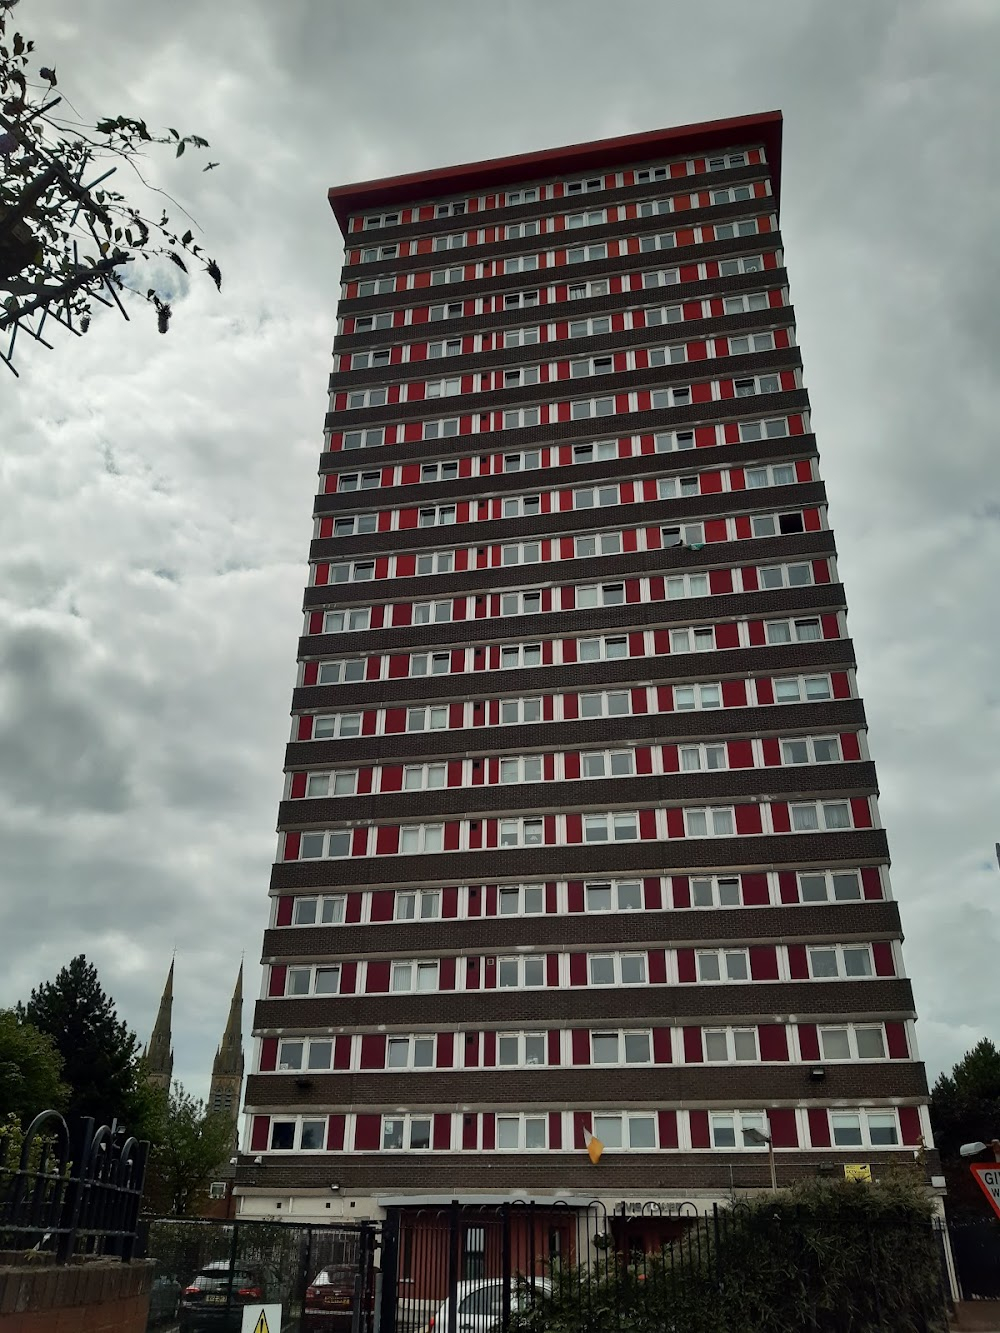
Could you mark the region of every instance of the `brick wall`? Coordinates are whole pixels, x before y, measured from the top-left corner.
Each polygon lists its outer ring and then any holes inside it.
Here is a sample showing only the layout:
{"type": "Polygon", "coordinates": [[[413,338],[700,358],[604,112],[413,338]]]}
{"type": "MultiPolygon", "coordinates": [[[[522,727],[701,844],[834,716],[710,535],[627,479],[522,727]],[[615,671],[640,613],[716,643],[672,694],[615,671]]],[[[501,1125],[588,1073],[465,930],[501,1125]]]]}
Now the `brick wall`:
{"type": "Polygon", "coordinates": [[[95,1259],[62,1265],[46,1262],[0,1265],[0,1326],[4,1333],[107,1333],[145,1333],[154,1265],[152,1259],[123,1263],[115,1259],[95,1259]]]}

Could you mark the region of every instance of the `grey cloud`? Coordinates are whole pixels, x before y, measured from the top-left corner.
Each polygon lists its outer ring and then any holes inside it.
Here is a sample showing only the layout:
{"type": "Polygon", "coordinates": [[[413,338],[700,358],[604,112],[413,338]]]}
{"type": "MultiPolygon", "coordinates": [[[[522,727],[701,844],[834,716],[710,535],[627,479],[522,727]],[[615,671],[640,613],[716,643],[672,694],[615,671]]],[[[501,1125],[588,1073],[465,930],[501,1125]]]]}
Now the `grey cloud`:
{"type": "Polygon", "coordinates": [[[701,5],[631,0],[612,9],[593,0],[325,4],[215,6],[53,1],[18,12],[75,103],[88,112],[131,112],[206,135],[221,166],[204,176],[186,158],[151,168],[150,177],[186,205],[225,272],[222,294],[194,273],[165,339],[138,308],[130,325],[103,314],[88,338],[25,354],[20,383],[3,382],[4,654],[43,624],[41,667],[28,682],[13,674],[2,697],[31,701],[3,714],[14,741],[0,749],[0,784],[12,809],[47,812],[1,818],[0,924],[10,965],[0,971],[0,1002],[11,1001],[82,948],[93,955],[128,1019],[146,1035],[172,948],[178,947],[177,1071],[203,1093],[241,949],[259,958],[323,411],[342,245],[324,195],[331,184],[780,106],[786,115],[782,221],[801,340],[855,638],[918,1005],[922,1048],[933,1072],[994,1026],[1000,1003],[992,846],[998,835],[996,523],[973,520],[1000,505],[994,426],[1000,363],[993,283],[998,225],[997,66],[1000,14],[989,0],[877,0],[861,7],[813,0],[711,0],[701,5]],[[52,754],[63,725],[87,740],[76,766],[61,772],[52,754]]]}

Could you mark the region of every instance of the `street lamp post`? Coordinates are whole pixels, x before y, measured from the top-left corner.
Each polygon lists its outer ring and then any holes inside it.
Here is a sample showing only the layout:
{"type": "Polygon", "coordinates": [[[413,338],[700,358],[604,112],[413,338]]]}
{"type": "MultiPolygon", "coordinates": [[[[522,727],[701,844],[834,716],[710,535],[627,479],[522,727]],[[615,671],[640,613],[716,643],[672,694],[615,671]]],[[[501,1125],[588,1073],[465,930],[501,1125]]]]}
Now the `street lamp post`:
{"type": "Polygon", "coordinates": [[[962,1144],[959,1150],[962,1157],[970,1157],[975,1156],[989,1148],[993,1151],[994,1160],[1000,1163],[1000,1139],[994,1138],[988,1143],[977,1141],[962,1144]]]}
{"type": "Polygon", "coordinates": [[[754,1128],[743,1129],[744,1142],[749,1142],[759,1146],[767,1145],[770,1172],[771,1188],[773,1192],[777,1192],[776,1170],[772,1136],[768,1117],[768,1134],[754,1128]]]}

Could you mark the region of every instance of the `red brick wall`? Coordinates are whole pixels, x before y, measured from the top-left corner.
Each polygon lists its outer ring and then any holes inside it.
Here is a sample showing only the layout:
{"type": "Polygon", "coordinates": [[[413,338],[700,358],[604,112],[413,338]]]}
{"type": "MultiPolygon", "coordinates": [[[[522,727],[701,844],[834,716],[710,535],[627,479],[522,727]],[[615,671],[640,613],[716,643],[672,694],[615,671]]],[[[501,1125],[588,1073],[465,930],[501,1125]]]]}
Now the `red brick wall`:
{"type": "Polygon", "coordinates": [[[78,1333],[145,1333],[153,1273],[153,1261],[139,1260],[127,1265],[112,1259],[65,1265],[0,1266],[0,1325],[5,1333],[78,1333]]]}

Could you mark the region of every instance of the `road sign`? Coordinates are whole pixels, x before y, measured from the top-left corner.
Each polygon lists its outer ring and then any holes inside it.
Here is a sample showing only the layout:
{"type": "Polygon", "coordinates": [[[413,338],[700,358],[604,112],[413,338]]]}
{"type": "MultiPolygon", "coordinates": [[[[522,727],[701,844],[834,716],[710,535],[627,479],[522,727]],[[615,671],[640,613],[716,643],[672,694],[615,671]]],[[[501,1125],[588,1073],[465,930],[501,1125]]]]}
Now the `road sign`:
{"type": "Polygon", "coordinates": [[[282,1308],[280,1304],[251,1304],[243,1307],[241,1333],[281,1333],[282,1327],[282,1321],[281,1314],[282,1308]]]}
{"type": "Polygon", "coordinates": [[[1000,1166],[996,1163],[977,1163],[971,1165],[970,1169],[974,1177],[987,1198],[994,1212],[1000,1217],[1000,1166]]]}
{"type": "Polygon", "coordinates": [[[843,1168],[845,1179],[850,1180],[870,1182],[872,1178],[870,1164],[856,1163],[854,1164],[844,1164],[843,1168]]]}

